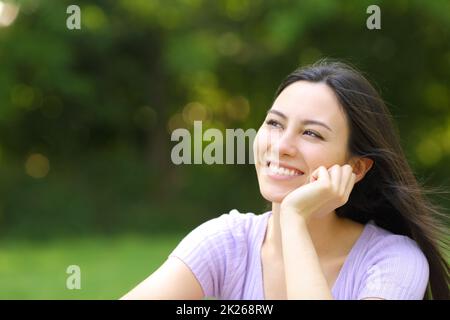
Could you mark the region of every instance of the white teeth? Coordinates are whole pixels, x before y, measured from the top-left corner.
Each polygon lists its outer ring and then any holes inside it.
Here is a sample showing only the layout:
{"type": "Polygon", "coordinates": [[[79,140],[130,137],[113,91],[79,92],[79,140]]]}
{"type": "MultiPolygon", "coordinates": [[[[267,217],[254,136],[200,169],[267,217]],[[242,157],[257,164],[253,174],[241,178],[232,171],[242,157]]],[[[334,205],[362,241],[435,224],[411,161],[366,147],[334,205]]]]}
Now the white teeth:
{"type": "Polygon", "coordinates": [[[271,172],[277,174],[277,175],[296,176],[301,174],[301,173],[295,170],[287,169],[288,168],[279,167],[272,163],[270,163],[269,168],[271,172]]]}

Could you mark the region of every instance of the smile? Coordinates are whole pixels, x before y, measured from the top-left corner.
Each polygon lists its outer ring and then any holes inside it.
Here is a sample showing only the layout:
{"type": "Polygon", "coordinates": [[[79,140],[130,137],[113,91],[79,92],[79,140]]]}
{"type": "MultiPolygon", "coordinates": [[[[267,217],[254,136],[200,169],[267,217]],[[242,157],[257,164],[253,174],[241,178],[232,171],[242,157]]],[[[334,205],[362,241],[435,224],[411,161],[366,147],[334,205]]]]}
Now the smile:
{"type": "Polygon", "coordinates": [[[267,163],[266,161],[266,167],[268,168],[267,173],[270,176],[276,178],[290,178],[303,175],[303,172],[297,169],[284,167],[283,165],[276,164],[272,162],[268,161],[267,163]]]}

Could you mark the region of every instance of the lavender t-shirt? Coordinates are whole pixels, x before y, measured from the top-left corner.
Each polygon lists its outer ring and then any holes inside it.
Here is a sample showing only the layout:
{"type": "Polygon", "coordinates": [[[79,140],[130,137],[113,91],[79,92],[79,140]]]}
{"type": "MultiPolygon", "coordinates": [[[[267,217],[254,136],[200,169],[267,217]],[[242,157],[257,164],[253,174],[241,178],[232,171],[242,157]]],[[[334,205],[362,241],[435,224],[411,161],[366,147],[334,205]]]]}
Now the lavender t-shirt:
{"type": "MultiPolygon", "coordinates": [[[[242,214],[235,209],[227,213],[203,223],[188,234],[169,255],[182,260],[191,270],[199,282],[206,297],[212,297],[225,300],[264,300],[264,295],[261,256],[261,249],[271,211],[258,215],[251,213],[242,214]]],[[[393,234],[369,222],[352,248],[343,265],[332,289],[332,296],[337,300],[361,299],[373,297],[402,300],[423,298],[428,283],[429,269],[427,259],[414,241],[407,237],[393,234]]]]}

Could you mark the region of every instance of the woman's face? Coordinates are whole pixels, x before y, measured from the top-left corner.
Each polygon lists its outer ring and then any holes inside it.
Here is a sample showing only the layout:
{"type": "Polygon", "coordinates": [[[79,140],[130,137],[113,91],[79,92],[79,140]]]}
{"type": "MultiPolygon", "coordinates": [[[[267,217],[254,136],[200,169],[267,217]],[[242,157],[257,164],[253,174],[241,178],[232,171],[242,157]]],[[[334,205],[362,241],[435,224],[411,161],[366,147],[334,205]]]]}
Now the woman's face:
{"type": "Polygon", "coordinates": [[[254,159],[261,193],[266,200],[273,202],[281,202],[285,196],[295,189],[309,182],[309,175],[320,166],[330,167],[335,164],[344,165],[347,159],[347,143],[349,136],[347,120],[332,89],[323,83],[316,83],[304,81],[298,81],[285,88],[277,98],[268,113],[264,122],[260,128],[254,141],[254,159]]]}

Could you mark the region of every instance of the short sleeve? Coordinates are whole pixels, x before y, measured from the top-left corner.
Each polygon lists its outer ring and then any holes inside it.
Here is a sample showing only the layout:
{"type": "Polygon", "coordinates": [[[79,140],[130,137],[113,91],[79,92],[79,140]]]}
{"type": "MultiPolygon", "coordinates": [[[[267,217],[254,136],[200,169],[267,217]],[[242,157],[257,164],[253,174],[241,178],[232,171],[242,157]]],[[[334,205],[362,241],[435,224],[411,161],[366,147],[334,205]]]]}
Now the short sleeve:
{"type": "Polygon", "coordinates": [[[193,230],[186,236],[182,240],[177,246],[169,255],[169,257],[176,257],[185,263],[193,273],[199,282],[206,297],[217,297],[222,287],[226,269],[226,253],[224,250],[224,243],[226,243],[230,233],[227,221],[227,213],[221,216],[205,222],[193,230]]]}
{"type": "Polygon", "coordinates": [[[422,300],[425,294],[429,277],[429,266],[426,258],[423,253],[414,241],[405,236],[395,235],[389,235],[381,240],[373,247],[370,262],[362,278],[361,286],[358,292],[358,299],[373,298],[380,298],[388,300],[422,300]]]}

